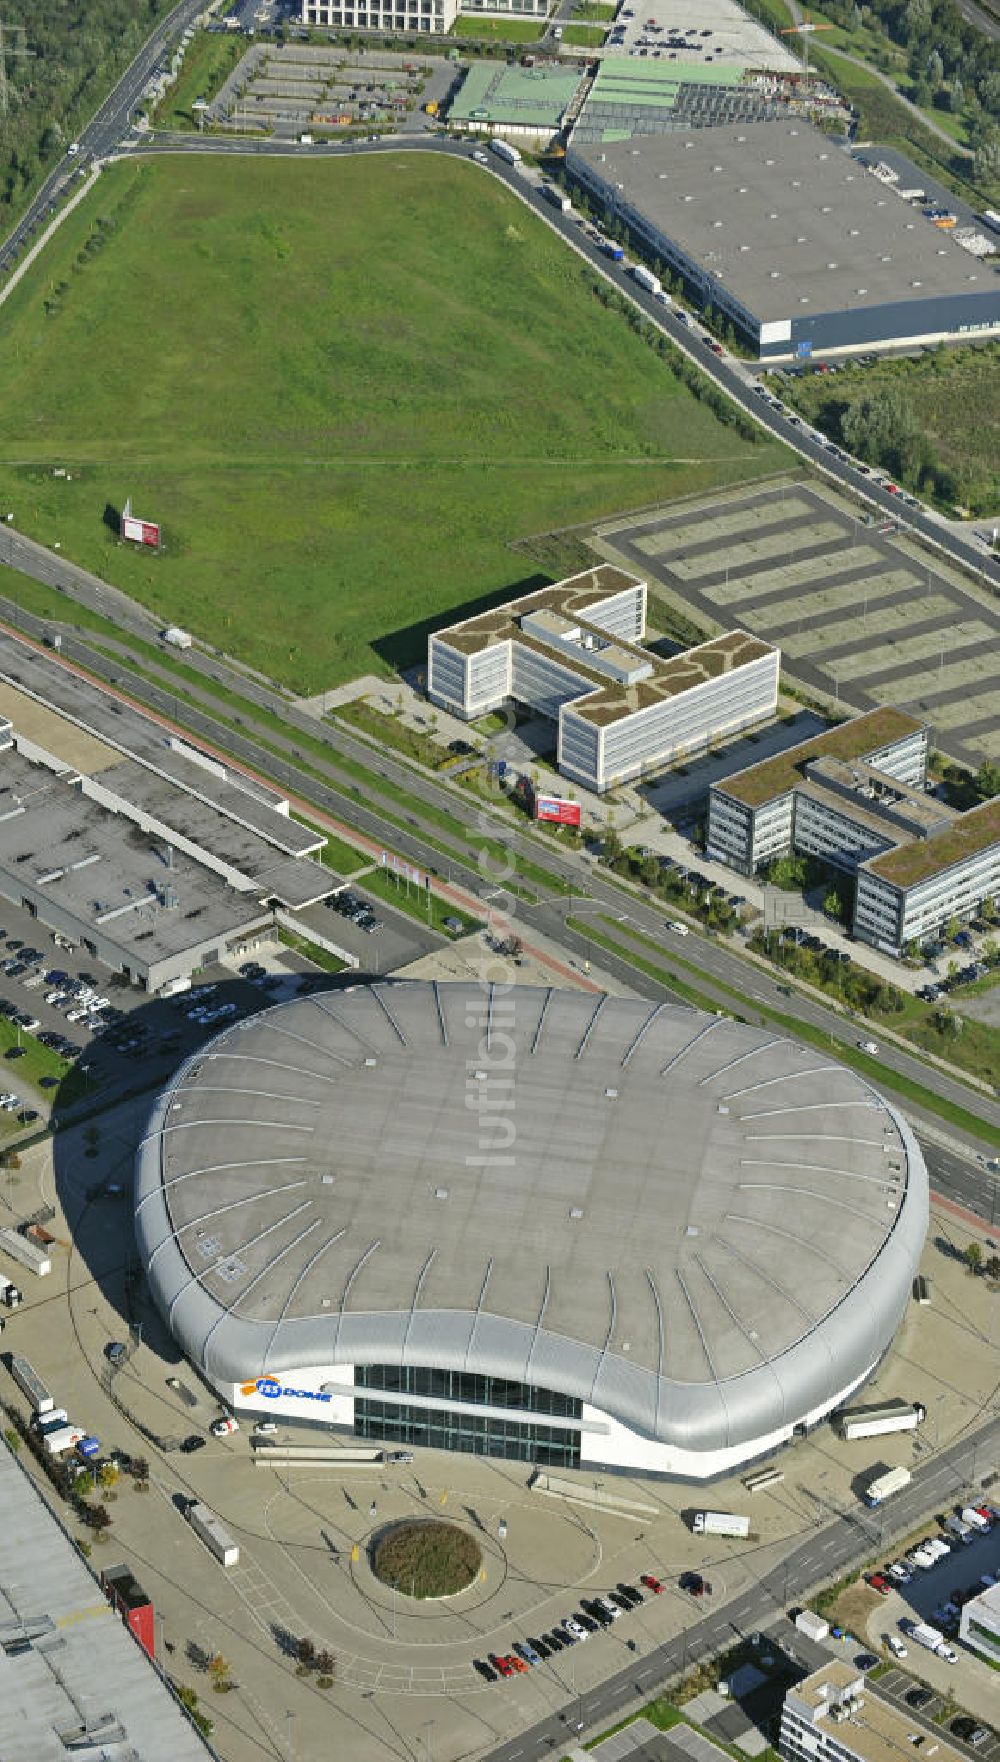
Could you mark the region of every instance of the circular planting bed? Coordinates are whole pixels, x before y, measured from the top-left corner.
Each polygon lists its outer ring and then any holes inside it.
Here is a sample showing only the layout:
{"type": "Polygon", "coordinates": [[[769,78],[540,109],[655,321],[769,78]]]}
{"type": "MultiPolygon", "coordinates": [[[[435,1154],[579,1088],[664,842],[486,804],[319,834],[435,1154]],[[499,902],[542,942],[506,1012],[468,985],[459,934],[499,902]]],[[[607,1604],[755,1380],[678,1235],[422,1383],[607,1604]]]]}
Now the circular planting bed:
{"type": "Polygon", "coordinates": [[[436,1521],[403,1522],[393,1526],[376,1539],[371,1550],[372,1568],[376,1577],[404,1594],[420,1599],[451,1596],[467,1588],[477,1576],[481,1565],[481,1550],[472,1535],[454,1524],[436,1521]]]}

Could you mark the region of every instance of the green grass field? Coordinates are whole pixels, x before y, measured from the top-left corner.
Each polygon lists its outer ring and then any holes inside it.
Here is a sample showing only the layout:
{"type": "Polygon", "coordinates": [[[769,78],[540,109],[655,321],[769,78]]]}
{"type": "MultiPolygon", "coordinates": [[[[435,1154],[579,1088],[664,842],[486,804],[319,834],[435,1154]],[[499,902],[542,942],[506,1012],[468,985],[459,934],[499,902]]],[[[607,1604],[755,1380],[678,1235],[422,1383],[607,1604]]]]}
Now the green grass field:
{"type": "Polygon", "coordinates": [[[781,467],[785,454],[777,444],[748,445],[717,423],[623,323],[594,300],[580,265],[518,201],[464,164],[404,155],[329,164],[180,157],[111,167],[0,313],[0,499],[20,527],[117,584],[161,614],[306,692],[422,655],[428,621],[519,587],[526,565],[507,548],[517,538],[667,497],[703,491],[781,467]],[[163,522],[164,554],[143,556],[117,542],[113,514],[130,495],[137,514],[163,522]]]}
{"type": "Polygon", "coordinates": [[[529,43],[538,41],[544,32],[544,24],[528,20],[500,17],[493,17],[477,14],[459,17],[451,27],[449,34],[455,37],[484,41],[494,39],[518,43],[529,43]]]}
{"type": "Polygon", "coordinates": [[[591,25],[577,24],[570,24],[565,27],[563,33],[563,41],[568,44],[590,48],[596,48],[601,46],[607,34],[606,28],[591,25]]]}

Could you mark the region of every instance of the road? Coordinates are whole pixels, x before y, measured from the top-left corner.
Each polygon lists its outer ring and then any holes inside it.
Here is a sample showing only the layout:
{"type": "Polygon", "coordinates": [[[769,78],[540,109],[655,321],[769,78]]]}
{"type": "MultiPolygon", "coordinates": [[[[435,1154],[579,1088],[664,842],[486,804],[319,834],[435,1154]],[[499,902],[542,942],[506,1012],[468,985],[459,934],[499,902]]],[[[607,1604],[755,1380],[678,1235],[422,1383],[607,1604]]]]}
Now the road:
{"type": "MultiPolygon", "coordinates": [[[[944,1451],[924,1467],[914,1470],[912,1485],[874,1512],[859,1504],[843,1512],[830,1511],[830,1519],[775,1568],[763,1574],[752,1589],[713,1609],[698,1622],[553,1715],[489,1752],[489,1762],[517,1762],[542,1755],[564,1754],[579,1719],[589,1732],[613,1725],[670,1679],[681,1676],[702,1658],[713,1656],[746,1633],[771,1627],[791,1603],[804,1600],[815,1586],[837,1580],[849,1568],[882,1554],[894,1535],[902,1535],[920,1524],[928,1512],[953,1503],[975,1477],[996,1466],[1000,1452],[1000,1422],[992,1421],[979,1432],[944,1451]]],[[[823,1501],[817,1498],[817,1515],[824,1511],[823,1501]]]]}
{"type": "Polygon", "coordinates": [[[102,160],[116,151],[128,130],[130,119],[144,87],[166,46],[204,10],[205,0],[182,0],[156,28],[78,138],[79,152],[74,156],[66,155],[48,176],[24,214],[0,246],[0,273],[12,267],[21,251],[71,185],[74,177],[94,160],[102,160]]]}

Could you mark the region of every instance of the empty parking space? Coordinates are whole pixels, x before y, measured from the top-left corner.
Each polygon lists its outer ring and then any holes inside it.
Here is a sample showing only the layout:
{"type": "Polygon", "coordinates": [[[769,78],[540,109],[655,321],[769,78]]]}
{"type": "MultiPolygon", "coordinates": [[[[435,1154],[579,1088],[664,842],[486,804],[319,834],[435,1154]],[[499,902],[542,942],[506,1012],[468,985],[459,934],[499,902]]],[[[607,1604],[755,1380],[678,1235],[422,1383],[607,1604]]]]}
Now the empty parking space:
{"type": "Polygon", "coordinates": [[[891,701],[930,721],[945,752],[975,766],[1000,750],[995,706],[1000,696],[1000,611],[977,582],[933,558],[888,521],[877,526],[832,489],[790,480],[747,493],[706,498],[634,524],[611,521],[594,532],[594,547],[602,556],[645,575],[654,596],[658,587],[671,599],[684,601],[707,632],[739,625],[780,644],[791,676],[847,709],[861,711],[891,701]]]}

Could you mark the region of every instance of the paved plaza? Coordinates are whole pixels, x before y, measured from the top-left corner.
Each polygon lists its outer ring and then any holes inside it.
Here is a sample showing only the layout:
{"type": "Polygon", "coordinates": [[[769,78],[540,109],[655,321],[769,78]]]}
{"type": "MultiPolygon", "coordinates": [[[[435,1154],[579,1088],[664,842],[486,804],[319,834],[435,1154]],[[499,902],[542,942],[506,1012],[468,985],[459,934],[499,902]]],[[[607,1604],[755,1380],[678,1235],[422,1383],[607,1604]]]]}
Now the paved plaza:
{"type": "Polygon", "coordinates": [[[650,587],[649,624],[657,625],[657,598],[689,608],[710,628],[742,627],[781,646],[785,671],[847,712],[894,703],[933,723],[937,746],[976,769],[986,759],[1000,761],[1000,612],[976,583],[893,530],[890,521],[868,527],[834,490],[789,480],[759,488],[672,506],[667,510],[603,524],[596,532],[594,547],[603,557],[647,576],[650,587]]]}

